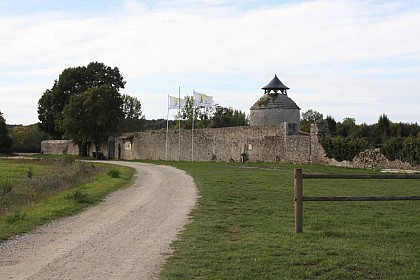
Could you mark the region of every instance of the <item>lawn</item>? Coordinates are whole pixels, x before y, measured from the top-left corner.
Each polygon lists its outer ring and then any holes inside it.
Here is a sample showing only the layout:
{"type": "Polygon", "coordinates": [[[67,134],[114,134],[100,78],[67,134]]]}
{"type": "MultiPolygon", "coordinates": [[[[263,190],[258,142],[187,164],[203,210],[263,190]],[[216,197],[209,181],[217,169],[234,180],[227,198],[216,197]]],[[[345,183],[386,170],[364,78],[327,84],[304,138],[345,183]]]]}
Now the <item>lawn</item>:
{"type": "Polygon", "coordinates": [[[53,158],[12,160],[0,159],[0,241],[8,239],[17,234],[27,232],[42,224],[77,213],[89,206],[96,204],[113,191],[131,185],[134,169],[104,164],[77,162],[72,158],[67,157],[53,158]]]}
{"type": "MultiPolygon", "coordinates": [[[[374,171],[338,168],[319,165],[308,165],[213,163],[158,162],[162,164],[168,164],[187,171],[194,179],[200,193],[198,204],[191,214],[192,221],[180,235],[179,240],[173,244],[175,254],[169,257],[161,274],[162,279],[418,279],[420,272],[420,201],[368,202],[304,202],[304,233],[296,234],[294,229],[293,168],[303,168],[305,173],[313,172],[347,174],[366,174],[374,171]]],[[[420,180],[316,180],[304,179],[304,196],[333,195],[375,196],[386,195],[420,195],[420,180]]]]}

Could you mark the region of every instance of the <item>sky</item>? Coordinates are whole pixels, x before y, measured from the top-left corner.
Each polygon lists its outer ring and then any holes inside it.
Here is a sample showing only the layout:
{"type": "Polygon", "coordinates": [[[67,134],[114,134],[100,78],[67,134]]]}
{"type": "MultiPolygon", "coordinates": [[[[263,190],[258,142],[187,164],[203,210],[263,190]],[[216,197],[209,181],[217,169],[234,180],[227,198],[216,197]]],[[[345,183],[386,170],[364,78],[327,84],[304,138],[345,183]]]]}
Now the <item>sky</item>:
{"type": "MultiPolygon", "coordinates": [[[[420,123],[420,1],[374,1],[362,0],[344,1],[316,0],[312,1],[280,0],[171,0],[156,1],[144,0],[0,0],[0,110],[8,124],[32,124],[38,122],[37,105],[45,89],[50,89],[63,70],[69,67],[86,66],[91,62],[98,61],[112,67],[118,67],[126,82],[126,87],[120,92],[139,98],[146,119],[167,119],[168,95],[177,96],[180,90],[181,96],[192,95],[193,90],[210,95],[219,106],[237,108],[249,115],[249,109],[265,92],[261,89],[276,75],[289,89],[288,94],[304,112],[311,109],[340,121],[347,117],[355,118],[356,123],[376,123],[380,115],[386,114],[392,122],[420,123]]],[[[173,118],[177,110],[169,110],[169,117],[173,118]]]]}

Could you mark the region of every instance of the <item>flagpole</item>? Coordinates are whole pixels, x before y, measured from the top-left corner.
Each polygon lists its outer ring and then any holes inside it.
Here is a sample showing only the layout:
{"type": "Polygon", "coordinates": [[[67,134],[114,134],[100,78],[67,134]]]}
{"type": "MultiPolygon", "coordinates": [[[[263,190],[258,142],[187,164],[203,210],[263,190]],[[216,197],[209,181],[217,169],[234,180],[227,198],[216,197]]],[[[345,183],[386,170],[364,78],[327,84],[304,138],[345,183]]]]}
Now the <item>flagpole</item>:
{"type": "MultiPolygon", "coordinates": [[[[179,122],[178,124],[179,128],[179,148],[178,157],[178,161],[180,161],[181,147],[181,126],[180,128],[181,121],[180,117],[182,116],[180,114],[181,102],[179,102],[178,118],[179,122]]],[[[181,100],[180,95],[180,85],[179,88],[179,100],[181,100]]]]}
{"type": "MultiPolygon", "coordinates": [[[[191,140],[191,162],[193,162],[194,148],[193,134],[194,130],[194,102],[195,102],[193,99],[192,106],[192,123],[191,140]]],[[[194,93],[194,89],[193,92],[194,93]]],[[[192,95],[194,96],[194,94],[192,95]]],[[[192,98],[194,98],[193,96],[192,98]]]]}
{"type": "Polygon", "coordinates": [[[168,152],[168,133],[169,127],[168,123],[169,113],[169,94],[168,96],[168,103],[167,118],[166,136],[166,140],[165,153],[165,160],[167,160],[168,152]]]}
{"type": "Polygon", "coordinates": [[[191,160],[193,163],[194,157],[194,141],[193,137],[194,133],[194,119],[195,121],[194,115],[195,111],[195,107],[200,108],[204,107],[204,108],[213,106],[214,100],[213,102],[213,97],[200,93],[194,91],[193,89],[193,94],[192,99],[193,97],[192,108],[192,121],[191,142],[191,160]],[[197,101],[196,99],[197,96],[197,101]]]}

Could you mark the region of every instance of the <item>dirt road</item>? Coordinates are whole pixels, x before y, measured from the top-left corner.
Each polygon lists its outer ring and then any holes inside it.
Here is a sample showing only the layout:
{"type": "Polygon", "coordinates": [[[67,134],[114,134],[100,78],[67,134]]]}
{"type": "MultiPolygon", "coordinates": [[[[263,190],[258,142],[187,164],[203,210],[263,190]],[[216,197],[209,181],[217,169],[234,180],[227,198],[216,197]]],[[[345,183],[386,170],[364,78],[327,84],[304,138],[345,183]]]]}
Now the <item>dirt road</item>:
{"type": "Polygon", "coordinates": [[[0,245],[0,279],[156,279],[167,255],[171,253],[169,244],[176,239],[177,234],[188,221],[188,214],[195,204],[197,193],[195,186],[191,177],[184,172],[171,167],[140,163],[116,162],[118,164],[137,168],[137,177],[135,183],[128,189],[114,193],[102,203],[76,216],[65,219],[40,228],[33,233],[25,235],[4,243],[0,245]]]}

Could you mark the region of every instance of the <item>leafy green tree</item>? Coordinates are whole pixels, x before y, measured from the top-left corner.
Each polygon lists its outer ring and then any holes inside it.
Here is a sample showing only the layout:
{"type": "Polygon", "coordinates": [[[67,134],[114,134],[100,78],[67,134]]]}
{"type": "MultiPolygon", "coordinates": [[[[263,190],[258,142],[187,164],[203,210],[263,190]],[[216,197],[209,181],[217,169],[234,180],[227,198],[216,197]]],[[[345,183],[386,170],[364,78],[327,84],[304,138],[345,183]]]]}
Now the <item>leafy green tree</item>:
{"type": "Polygon", "coordinates": [[[118,131],[118,126],[124,116],[122,107],[123,105],[123,100],[117,89],[106,85],[95,86],[80,94],[72,96],[69,103],[64,110],[64,127],[67,136],[74,140],[79,146],[91,142],[95,144],[96,151],[98,154],[102,142],[106,141],[109,136],[115,135],[118,131]]]}
{"type": "Polygon", "coordinates": [[[378,128],[382,138],[382,143],[385,143],[390,137],[391,131],[390,129],[391,123],[388,117],[384,114],[382,114],[379,118],[378,120],[377,127],[378,128]]]}
{"type": "Polygon", "coordinates": [[[11,154],[12,152],[11,148],[13,143],[13,141],[11,135],[10,135],[8,127],[7,127],[5,118],[4,118],[2,113],[0,110],[0,153],[3,154],[11,154]]]}
{"type": "Polygon", "coordinates": [[[229,108],[218,106],[215,109],[214,115],[211,119],[211,127],[217,128],[218,127],[225,127],[244,126],[249,125],[248,119],[247,118],[244,112],[234,109],[230,107],[229,108]]]}
{"type": "Polygon", "coordinates": [[[332,116],[327,116],[325,120],[327,121],[328,127],[331,135],[334,136],[336,135],[336,128],[337,124],[335,120],[332,116]]]}
{"type": "Polygon", "coordinates": [[[79,155],[83,156],[87,155],[87,147],[91,140],[87,135],[89,129],[89,125],[87,119],[89,116],[85,102],[86,96],[86,92],[85,94],[75,95],[70,98],[70,102],[66,106],[63,113],[63,127],[66,131],[65,138],[72,139],[74,143],[78,145],[79,149],[79,155]]]}
{"type": "Polygon", "coordinates": [[[126,94],[122,95],[123,105],[123,111],[124,117],[122,121],[122,132],[132,132],[144,130],[145,118],[142,112],[141,108],[141,102],[135,97],[130,96],[126,94]]]}
{"type": "Polygon", "coordinates": [[[194,107],[194,97],[192,96],[185,96],[186,103],[185,107],[181,109],[180,116],[177,116],[176,119],[181,119],[181,127],[185,129],[191,129],[194,121],[194,127],[196,128],[200,127],[198,120],[206,118],[201,116],[200,108],[196,107],[194,107]]]}
{"type": "Polygon", "coordinates": [[[344,119],[342,123],[338,122],[336,126],[336,131],[337,135],[342,137],[345,138],[349,137],[357,128],[357,126],[354,118],[350,118],[348,117],[344,119]]]}
{"type": "Polygon", "coordinates": [[[392,123],[392,121],[390,125],[391,137],[404,137],[417,136],[417,135],[420,131],[420,126],[416,123],[410,123],[412,124],[398,122],[400,123],[392,123]]]}
{"type": "Polygon", "coordinates": [[[185,96],[186,106],[181,110],[180,115],[175,118],[183,120],[181,123],[182,128],[187,129],[191,129],[194,116],[194,128],[211,128],[226,127],[243,126],[249,125],[249,120],[244,112],[234,109],[230,107],[228,108],[220,106],[199,108],[193,106],[194,102],[194,98],[191,96],[185,96]]]}
{"type": "MultiPolygon", "coordinates": [[[[149,120],[145,119],[144,122],[144,130],[153,130],[166,129],[167,124],[167,120],[165,119],[155,119],[149,120]]],[[[178,122],[173,120],[169,120],[169,127],[174,127],[176,126],[178,122]]]]}
{"type": "Polygon", "coordinates": [[[368,140],[369,139],[371,134],[371,130],[369,126],[365,123],[362,124],[358,125],[357,125],[352,129],[351,133],[350,138],[355,139],[364,139],[368,140]]]}
{"type": "Polygon", "coordinates": [[[209,128],[211,125],[212,117],[214,113],[214,107],[206,107],[202,108],[199,108],[198,115],[198,117],[199,121],[194,126],[197,128],[209,128]]]}
{"type": "Polygon", "coordinates": [[[322,114],[319,112],[312,109],[310,109],[307,111],[302,113],[301,116],[300,126],[300,130],[308,132],[310,131],[311,124],[312,124],[323,119],[323,114],[322,114]]]}
{"type": "Polygon", "coordinates": [[[33,124],[28,126],[18,125],[11,127],[10,131],[13,140],[12,151],[14,152],[35,153],[39,153],[41,150],[41,141],[45,139],[45,134],[40,131],[37,124],[33,124]]]}
{"type": "Polygon", "coordinates": [[[58,80],[55,80],[52,88],[45,91],[38,102],[38,110],[39,126],[42,131],[48,133],[54,138],[61,139],[65,133],[64,124],[63,126],[64,118],[63,113],[66,106],[69,102],[71,97],[81,94],[93,87],[98,87],[102,85],[106,85],[118,91],[122,88],[124,88],[125,82],[117,67],[113,68],[99,62],[90,62],[87,66],[77,67],[71,67],[64,70],[59,76],[58,80]]]}
{"type": "MultiPolygon", "coordinates": [[[[58,112],[56,108],[61,105],[54,105],[53,90],[47,89],[39,100],[38,103],[38,118],[40,122],[38,124],[40,130],[51,135],[52,138],[57,139],[62,139],[63,130],[58,128],[58,124],[55,119],[58,112]]],[[[57,86],[54,84],[53,89],[57,86]]]]}

